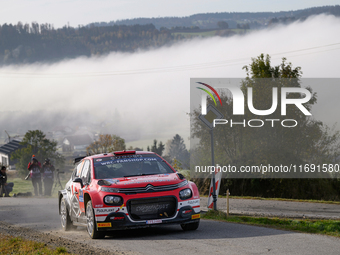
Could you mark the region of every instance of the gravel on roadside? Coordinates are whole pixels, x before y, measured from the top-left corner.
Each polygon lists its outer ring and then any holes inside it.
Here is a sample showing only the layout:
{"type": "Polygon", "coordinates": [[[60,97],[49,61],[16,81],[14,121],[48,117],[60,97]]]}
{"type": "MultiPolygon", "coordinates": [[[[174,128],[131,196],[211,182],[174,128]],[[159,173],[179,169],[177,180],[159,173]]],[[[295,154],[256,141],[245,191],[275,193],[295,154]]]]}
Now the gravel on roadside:
{"type": "Polygon", "coordinates": [[[0,221],[0,233],[16,237],[20,236],[21,238],[38,242],[43,243],[48,246],[54,249],[58,247],[65,247],[68,253],[77,254],[83,255],[83,254],[116,255],[122,255],[128,253],[117,251],[109,251],[98,248],[91,247],[90,245],[73,241],[66,238],[61,237],[52,235],[52,234],[40,232],[36,230],[31,229],[22,227],[20,227],[3,222],[0,221]]]}

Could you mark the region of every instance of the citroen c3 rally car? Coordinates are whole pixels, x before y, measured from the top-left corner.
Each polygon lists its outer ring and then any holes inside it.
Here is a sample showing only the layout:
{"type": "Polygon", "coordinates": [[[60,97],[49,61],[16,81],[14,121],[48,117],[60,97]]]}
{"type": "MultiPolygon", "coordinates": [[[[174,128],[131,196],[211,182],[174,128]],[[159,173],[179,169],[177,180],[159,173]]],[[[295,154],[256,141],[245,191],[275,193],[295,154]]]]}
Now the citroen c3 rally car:
{"type": "Polygon", "coordinates": [[[174,170],[165,160],[153,152],[131,151],[121,151],[117,152],[96,155],[75,159],[77,165],[70,179],[67,183],[64,190],[60,190],[58,194],[59,202],[59,211],[62,227],[66,231],[75,226],[86,226],[91,238],[103,238],[108,231],[123,229],[148,227],[157,224],[180,224],[183,230],[195,230],[199,227],[200,215],[200,199],[198,190],[195,184],[185,179],[183,175],[174,170]]]}

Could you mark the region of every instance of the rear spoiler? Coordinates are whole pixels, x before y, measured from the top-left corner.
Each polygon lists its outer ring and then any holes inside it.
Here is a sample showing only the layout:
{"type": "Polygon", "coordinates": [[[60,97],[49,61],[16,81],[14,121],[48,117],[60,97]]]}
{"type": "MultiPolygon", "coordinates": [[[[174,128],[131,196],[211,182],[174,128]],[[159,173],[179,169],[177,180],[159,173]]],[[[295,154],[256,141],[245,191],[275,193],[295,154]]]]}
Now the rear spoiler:
{"type": "Polygon", "coordinates": [[[80,161],[87,156],[81,156],[83,157],[78,157],[74,159],[74,164],[75,164],[80,161]]]}

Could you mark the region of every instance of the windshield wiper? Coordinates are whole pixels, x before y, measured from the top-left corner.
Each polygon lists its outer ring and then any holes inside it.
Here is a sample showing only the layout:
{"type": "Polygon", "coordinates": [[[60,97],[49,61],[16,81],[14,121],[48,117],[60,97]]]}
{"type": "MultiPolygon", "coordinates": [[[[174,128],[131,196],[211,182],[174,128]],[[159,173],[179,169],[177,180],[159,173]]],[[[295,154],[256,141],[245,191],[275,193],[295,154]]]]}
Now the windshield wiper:
{"type": "Polygon", "coordinates": [[[123,177],[127,177],[140,176],[149,175],[157,175],[162,173],[137,173],[139,174],[127,175],[123,177]]]}

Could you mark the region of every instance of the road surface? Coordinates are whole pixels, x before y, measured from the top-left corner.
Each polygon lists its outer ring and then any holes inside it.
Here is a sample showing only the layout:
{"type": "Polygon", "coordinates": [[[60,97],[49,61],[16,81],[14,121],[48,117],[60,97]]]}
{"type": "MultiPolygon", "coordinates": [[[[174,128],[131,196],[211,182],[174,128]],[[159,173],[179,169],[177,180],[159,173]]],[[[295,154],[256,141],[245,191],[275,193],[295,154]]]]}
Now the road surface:
{"type": "Polygon", "coordinates": [[[57,199],[37,198],[0,198],[0,220],[17,226],[35,229],[50,235],[58,236],[94,247],[101,248],[106,250],[123,252],[129,254],[147,254],[151,255],[168,254],[339,254],[340,247],[340,243],[338,238],[319,235],[305,234],[260,227],[206,220],[202,220],[198,230],[190,232],[185,232],[181,230],[180,226],[175,225],[169,226],[159,226],[146,229],[118,231],[102,240],[90,240],[84,227],[71,232],[62,232],[58,212],[57,199]]]}

